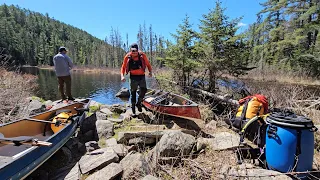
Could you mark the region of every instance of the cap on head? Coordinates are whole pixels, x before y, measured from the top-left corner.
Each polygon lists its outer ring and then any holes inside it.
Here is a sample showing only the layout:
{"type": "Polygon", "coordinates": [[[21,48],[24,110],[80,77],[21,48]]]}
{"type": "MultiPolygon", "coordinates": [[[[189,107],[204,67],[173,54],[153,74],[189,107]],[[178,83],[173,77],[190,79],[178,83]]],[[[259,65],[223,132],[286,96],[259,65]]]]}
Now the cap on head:
{"type": "Polygon", "coordinates": [[[136,43],[134,43],[130,45],[130,48],[133,49],[135,48],[135,50],[138,50],[138,44],[136,43]]]}
{"type": "Polygon", "coordinates": [[[64,48],[63,46],[59,48],[59,52],[67,51],[65,47],[64,48]]]}

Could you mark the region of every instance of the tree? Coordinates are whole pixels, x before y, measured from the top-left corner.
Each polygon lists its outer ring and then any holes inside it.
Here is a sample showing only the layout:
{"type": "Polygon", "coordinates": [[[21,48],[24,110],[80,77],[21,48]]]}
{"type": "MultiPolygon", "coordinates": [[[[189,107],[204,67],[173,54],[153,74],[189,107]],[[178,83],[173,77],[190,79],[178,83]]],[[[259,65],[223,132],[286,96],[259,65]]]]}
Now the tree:
{"type": "Polygon", "coordinates": [[[199,35],[200,39],[197,43],[196,51],[202,61],[203,67],[207,70],[209,74],[208,79],[209,83],[209,87],[208,91],[215,92],[215,84],[217,79],[221,77],[224,73],[235,75],[239,75],[244,73],[246,64],[244,64],[245,60],[237,56],[243,49],[244,45],[243,44],[242,37],[235,34],[238,29],[237,24],[240,22],[241,18],[230,20],[224,13],[225,9],[221,7],[221,2],[217,1],[214,9],[210,9],[208,14],[204,14],[202,19],[200,21],[200,31],[199,35]]]}
{"type": "Polygon", "coordinates": [[[190,24],[188,15],[186,15],[186,16],[182,23],[177,27],[180,27],[176,30],[176,34],[172,34],[176,42],[176,44],[170,44],[168,48],[168,57],[166,57],[165,61],[166,65],[174,69],[177,80],[178,81],[180,85],[185,86],[190,84],[190,76],[192,71],[196,68],[198,64],[195,59],[193,54],[194,44],[195,33],[192,28],[192,25],[190,24]]]}

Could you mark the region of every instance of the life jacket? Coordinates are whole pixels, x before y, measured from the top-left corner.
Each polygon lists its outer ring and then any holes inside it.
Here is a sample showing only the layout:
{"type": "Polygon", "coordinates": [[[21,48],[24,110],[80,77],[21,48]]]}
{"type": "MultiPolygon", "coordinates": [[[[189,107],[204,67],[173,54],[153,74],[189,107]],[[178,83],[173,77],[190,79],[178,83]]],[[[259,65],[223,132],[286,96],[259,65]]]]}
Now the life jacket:
{"type": "Polygon", "coordinates": [[[55,124],[51,124],[51,128],[54,133],[56,133],[62,129],[65,125],[61,123],[68,123],[72,121],[68,119],[72,116],[72,113],[65,112],[61,112],[61,113],[54,117],[52,121],[52,123],[53,123],[55,124]]]}
{"type": "Polygon", "coordinates": [[[128,56],[126,67],[126,74],[128,74],[131,70],[142,69],[144,72],[146,67],[145,62],[143,56],[143,54],[139,52],[138,53],[138,58],[139,58],[138,60],[134,60],[131,55],[131,52],[128,56]]]}

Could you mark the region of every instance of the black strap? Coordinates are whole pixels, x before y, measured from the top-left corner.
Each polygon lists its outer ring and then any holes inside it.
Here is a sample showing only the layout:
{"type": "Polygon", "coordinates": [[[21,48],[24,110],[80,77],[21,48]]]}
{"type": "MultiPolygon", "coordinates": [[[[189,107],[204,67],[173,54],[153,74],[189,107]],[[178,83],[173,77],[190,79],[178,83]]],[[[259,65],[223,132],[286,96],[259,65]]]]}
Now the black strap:
{"type": "MultiPolygon", "coordinates": [[[[297,143],[295,156],[294,159],[295,157],[294,161],[294,165],[298,164],[297,163],[299,156],[301,153],[301,135],[302,131],[301,130],[297,130],[297,143]]],[[[295,168],[294,171],[296,171],[297,167],[296,165],[295,168]]]]}
{"type": "Polygon", "coordinates": [[[259,106],[258,110],[256,115],[259,116],[260,114],[260,113],[262,106],[259,106]]]}
{"type": "Polygon", "coordinates": [[[245,120],[246,118],[246,113],[248,105],[248,104],[251,99],[250,99],[246,100],[247,101],[243,104],[243,108],[242,113],[240,118],[241,120],[245,120]]]}
{"type": "Polygon", "coordinates": [[[246,119],[246,113],[248,105],[248,104],[251,99],[250,99],[246,100],[247,101],[243,104],[243,108],[242,113],[240,119],[240,128],[242,128],[242,121],[246,119]]]}

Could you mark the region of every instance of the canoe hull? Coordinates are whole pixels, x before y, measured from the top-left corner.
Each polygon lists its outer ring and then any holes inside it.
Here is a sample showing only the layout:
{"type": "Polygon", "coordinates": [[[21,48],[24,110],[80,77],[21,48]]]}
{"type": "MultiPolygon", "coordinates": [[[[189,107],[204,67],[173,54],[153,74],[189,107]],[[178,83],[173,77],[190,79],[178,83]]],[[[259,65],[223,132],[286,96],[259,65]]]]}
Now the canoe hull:
{"type": "Polygon", "coordinates": [[[198,106],[199,105],[194,102],[184,97],[171,93],[160,91],[162,92],[156,92],[156,90],[153,90],[149,89],[147,95],[142,102],[143,106],[152,111],[153,111],[167,115],[169,115],[179,117],[186,117],[198,119],[201,119],[200,111],[198,106]],[[148,100],[151,98],[156,99],[158,98],[161,97],[160,99],[164,100],[167,97],[169,101],[172,101],[174,105],[165,105],[160,103],[155,100],[148,100]],[[170,97],[165,95],[170,93],[171,98],[168,98],[170,97]]]}
{"type": "MultiPolygon", "coordinates": [[[[85,113],[82,113],[82,115],[78,116],[76,120],[72,123],[68,124],[62,129],[57,133],[49,137],[46,141],[53,144],[50,146],[34,146],[14,156],[10,159],[7,159],[8,162],[4,162],[3,160],[0,160],[0,179],[24,179],[29,175],[48,159],[66,143],[69,139],[75,132],[80,122],[86,117],[85,113]]],[[[51,113],[60,109],[73,109],[73,104],[54,110],[46,112],[44,113],[51,113]]],[[[30,118],[40,119],[36,117],[41,117],[41,113],[37,115],[33,116],[30,118]]],[[[19,120],[8,123],[9,124],[17,123],[24,120],[19,120]]],[[[86,107],[89,103],[89,101],[83,106],[86,107]]],[[[3,126],[7,125],[6,123],[3,126]]],[[[1,133],[1,128],[0,131],[1,133]]]]}
{"type": "Polygon", "coordinates": [[[201,119],[200,111],[199,110],[198,106],[170,106],[154,105],[148,102],[144,101],[143,102],[143,106],[152,111],[158,112],[162,114],[170,115],[180,117],[188,117],[192,118],[201,119]]]}

